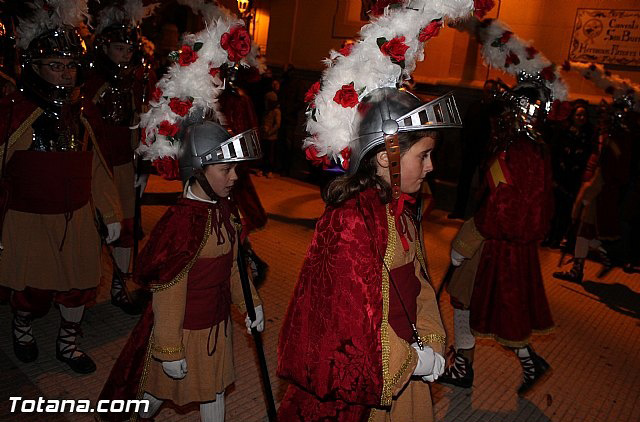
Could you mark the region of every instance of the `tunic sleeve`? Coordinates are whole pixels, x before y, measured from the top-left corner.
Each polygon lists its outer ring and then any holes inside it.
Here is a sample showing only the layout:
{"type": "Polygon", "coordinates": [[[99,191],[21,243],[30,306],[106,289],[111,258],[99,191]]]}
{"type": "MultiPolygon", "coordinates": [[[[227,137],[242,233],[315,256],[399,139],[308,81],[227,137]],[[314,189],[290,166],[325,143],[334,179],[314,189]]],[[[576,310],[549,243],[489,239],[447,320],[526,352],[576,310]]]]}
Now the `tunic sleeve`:
{"type": "Polygon", "coordinates": [[[152,353],[153,357],[161,361],[170,361],[179,360],[185,357],[184,346],[182,342],[183,325],[185,310],[187,291],[187,274],[176,284],[166,289],[158,291],[153,293],[153,304],[154,320],[152,353]]]}
{"type": "Polygon", "coordinates": [[[397,336],[391,327],[389,327],[389,344],[390,348],[389,363],[389,373],[391,374],[393,384],[392,386],[393,396],[398,395],[409,381],[418,363],[418,356],[416,351],[404,340],[397,336]]]}
{"type": "Polygon", "coordinates": [[[452,249],[463,255],[465,258],[470,259],[474,255],[481,245],[484,240],[484,238],[477,229],[473,218],[471,218],[462,225],[452,243],[452,249]]]}
{"type": "Polygon", "coordinates": [[[425,345],[431,347],[437,353],[444,356],[446,341],[446,336],[434,290],[430,284],[421,280],[421,289],[417,299],[417,312],[416,327],[421,339],[425,345]]]}

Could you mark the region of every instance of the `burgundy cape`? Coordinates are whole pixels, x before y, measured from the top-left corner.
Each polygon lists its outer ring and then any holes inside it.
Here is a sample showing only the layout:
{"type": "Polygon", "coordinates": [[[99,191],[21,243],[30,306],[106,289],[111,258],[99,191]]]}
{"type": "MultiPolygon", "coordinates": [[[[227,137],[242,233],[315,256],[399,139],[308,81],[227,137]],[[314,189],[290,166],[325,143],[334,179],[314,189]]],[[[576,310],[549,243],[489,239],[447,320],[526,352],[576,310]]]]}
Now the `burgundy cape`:
{"type": "Polygon", "coordinates": [[[278,415],[280,421],[366,421],[371,407],[380,406],[384,383],[383,378],[381,327],[383,314],[382,259],[386,249],[388,232],[385,205],[381,203],[377,191],[372,189],[359,194],[360,207],[354,198],[337,208],[328,207],[318,222],[285,318],[278,345],[278,375],[291,383],[279,409],[278,415]]]}
{"type": "Polygon", "coordinates": [[[475,223],[479,231],[485,239],[470,305],[470,324],[475,335],[493,337],[506,346],[521,347],[527,344],[532,331],[545,331],[554,327],[543,284],[538,253],[538,243],[546,234],[553,211],[551,168],[549,158],[543,147],[525,139],[520,139],[513,143],[507,151],[506,162],[511,179],[509,184],[500,183],[489,195],[475,217],[475,223]]]}
{"type": "MultiPolygon", "coordinates": [[[[210,217],[211,211],[216,205],[182,198],[166,212],[153,229],[148,242],[140,254],[135,276],[139,284],[152,289],[174,282],[183,270],[188,269],[198,256],[207,226],[211,224],[210,217]]],[[[141,318],[131,333],[106,382],[98,400],[115,400],[140,399],[143,392],[140,387],[146,360],[151,358],[148,345],[154,320],[151,302],[149,304],[141,318]]],[[[128,420],[130,414],[112,414],[100,413],[101,420],[116,421],[128,420]]]]}

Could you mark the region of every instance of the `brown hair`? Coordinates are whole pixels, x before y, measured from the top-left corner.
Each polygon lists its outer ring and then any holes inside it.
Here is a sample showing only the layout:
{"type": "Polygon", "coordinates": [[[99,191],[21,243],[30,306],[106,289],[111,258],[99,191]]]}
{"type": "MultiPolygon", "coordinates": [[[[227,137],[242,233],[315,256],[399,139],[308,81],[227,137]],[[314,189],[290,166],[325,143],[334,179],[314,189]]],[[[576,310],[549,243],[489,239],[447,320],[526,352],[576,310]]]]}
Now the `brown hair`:
{"type": "MultiPolygon", "coordinates": [[[[391,200],[391,187],[382,177],[377,174],[376,154],[385,149],[384,144],[381,145],[369,152],[366,156],[362,158],[356,173],[339,176],[330,182],[325,188],[322,193],[322,198],[328,206],[338,206],[354,196],[358,193],[370,188],[377,187],[379,191],[380,198],[383,203],[389,203],[391,200]]],[[[434,130],[424,130],[420,131],[402,132],[398,136],[398,140],[402,156],[414,144],[424,137],[430,137],[438,140],[438,132],[434,130]]]]}

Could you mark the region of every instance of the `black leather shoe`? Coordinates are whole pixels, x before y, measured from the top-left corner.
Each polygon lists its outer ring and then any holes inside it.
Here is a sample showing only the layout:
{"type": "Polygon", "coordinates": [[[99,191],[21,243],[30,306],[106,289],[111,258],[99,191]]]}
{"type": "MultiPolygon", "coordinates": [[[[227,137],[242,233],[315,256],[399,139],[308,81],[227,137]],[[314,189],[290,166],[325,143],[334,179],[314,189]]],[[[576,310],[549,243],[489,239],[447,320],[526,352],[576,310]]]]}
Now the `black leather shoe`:
{"type": "Polygon", "coordinates": [[[12,323],[12,328],[13,348],[15,356],[23,363],[29,363],[35,361],[39,355],[39,351],[35,339],[32,338],[30,342],[24,342],[20,340],[28,334],[28,327],[26,331],[22,326],[16,326],[15,319],[12,323]]]}
{"type": "Polygon", "coordinates": [[[536,354],[532,352],[532,359],[534,364],[535,374],[532,378],[526,378],[516,392],[519,396],[523,396],[533,391],[534,387],[538,386],[550,375],[552,371],[550,366],[543,358],[536,354]]]}
{"type": "Polygon", "coordinates": [[[452,356],[453,360],[453,363],[447,367],[442,375],[437,380],[439,383],[452,385],[464,388],[472,388],[474,377],[474,371],[471,362],[466,358],[456,351],[452,356]]]}
{"type": "Polygon", "coordinates": [[[20,343],[14,333],[13,338],[13,348],[15,356],[23,363],[29,363],[35,361],[39,355],[39,351],[36,342],[34,341],[27,343],[20,343]]]}
{"type": "Polygon", "coordinates": [[[58,349],[56,352],[56,358],[62,362],[66,363],[74,372],[81,374],[87,374],[95,372],[96,366],[93,360],[86,354],[84,352],[79,356],[71,358],[65,357],[58,349]]]}

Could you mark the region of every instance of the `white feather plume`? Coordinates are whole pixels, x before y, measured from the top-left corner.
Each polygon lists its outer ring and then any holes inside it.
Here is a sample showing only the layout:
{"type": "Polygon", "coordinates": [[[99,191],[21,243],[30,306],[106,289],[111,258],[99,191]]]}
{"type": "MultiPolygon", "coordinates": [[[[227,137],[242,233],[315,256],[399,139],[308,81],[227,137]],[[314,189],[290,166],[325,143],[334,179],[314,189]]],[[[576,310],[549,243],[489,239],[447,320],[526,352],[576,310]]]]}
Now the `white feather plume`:
{"type": "MultiPolygon", "coordinates": [[[[158,134],[159,125],[165,121],[179,126],[189,115],[182,117],[173,112],[169,105],[171,99],[176,98],[182,101],[192,100],[190,113],[211,111],[222,118],[217,99],[223,90],[223,82],[218,75],[212,76],[210,70],[219,68],[223,65],[233,66],[235,64],[228,59],[228,52],[220,46],[222,36],[236,26],[244,26],[244,22],[221,9],[210,16],[217,16],[208,23],[204,30],[196,34],[189,34],[183,37],[183,41],[192,49],[197,44],[202,46],[196,51],[198,58],[187,66],[182,66],[177,62],[173,63],[169,70],[158,82],[156,86],[162,93],[161,98],[151,99],[149,112],[142,114],[139,125],[145,132],[146,140],[140,144],[137,151],[143,158],[152,161],[164,157],[177,158],[181,141],[158,134]]],[[[239,62],[243,67],[251,66],[263,71],[265,66],[257,55],[257,46],[252,42],[251,52],[239,62]]]]}
{"type": "Polygon", "coordinates": [[[532,44],[526,42],[513,33],[507,25],[500,21],[488,19],[476,25],[476,30],[482,44],[482,56],[487,65],[500,69],[509,74],[516,75],[523,71],[532,75],[540,74],[545,69],[553,75],[552,80],[546,80],[546,85],[551,91],[553,99],[566,100],[568,93],[568,88],[555,65],[540,52],[534,49],[532,44]],[[507,58],[510,53],[514,53],[520,62],[506,65],[507,58]],[[499,41],[507,31],[512,34],[505,43],[499,41]]]}
{"type": "Polygon", "coordinates": [[[17,39],[16,44],[18,48],[25,49],[28,47],[32,40],[46,32],[60,27],[66,25],[76,27],[89,18],[87,0],[35,0],[29,5],[33,10],[32,15],[25,19],[19,19],[17,29],[17,39]]]}
{"type": "Polygon", "coordinates": [[[375,89],[383,87],[397,87],[404,79],[409,79],[416,66],[417,61],[424,58],[424,43],[419,41],[419,32],[433,21],[446,18],[456,19],[468,16],[473,12],[474,0],[406,0],[398,7],[388,7],[382,16],[375,18],[361,29],[358,40],[353,46],[349,55],[345,56],[332,50],[324,62],[329,67],[323,72],[321,87],[314,100],[314,112],[309,114],[306,127],[310,135],[305,141],[303,147],[315,146],[318,156],[327,156],[337,161],[341,160],[341,151],[348,147],[351,141],[357,137],[357,128],[360,121],[356,106],[346,108],[334,101],[334,95],[345,85],[352,84],[360,99],[375,89]],[[404,36],[407,49],[403,68],[382,53],[377,41],[380,37],[389,40],[404,36]]]}
{"type": "Polygon", "coordinates": [[[106,7],[99,11],[97,18],[97,22],[96,33],[99,34],[105,29],[114,24],[125,23],[134,27],[140,24],[142,20],[152,15],[156,8],[160,6],[160,3],[154,3],[144,7],[142,0],[127,0],[121,4],[113,4],[106,7]]]}
{"type": "Polygon", "coordinates": [[[634,110],[640,112],[640,85],[634,83],[628,79],[624,79],[617,75],[612,74],[599,64],[592,64],[576,62],[570,62],[564,66],[579,73],[586,79],[590,80],[598,87],[604,90],[615,99],[620,99],[624,97],[632,97],[634,110]]]}

